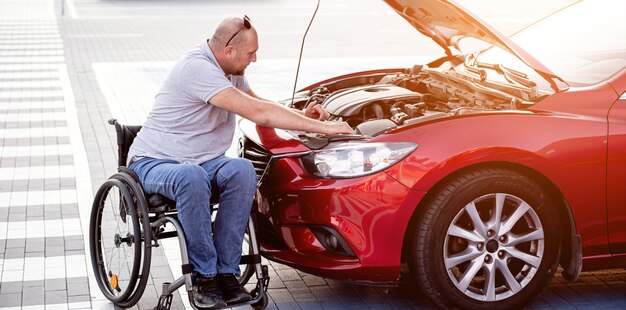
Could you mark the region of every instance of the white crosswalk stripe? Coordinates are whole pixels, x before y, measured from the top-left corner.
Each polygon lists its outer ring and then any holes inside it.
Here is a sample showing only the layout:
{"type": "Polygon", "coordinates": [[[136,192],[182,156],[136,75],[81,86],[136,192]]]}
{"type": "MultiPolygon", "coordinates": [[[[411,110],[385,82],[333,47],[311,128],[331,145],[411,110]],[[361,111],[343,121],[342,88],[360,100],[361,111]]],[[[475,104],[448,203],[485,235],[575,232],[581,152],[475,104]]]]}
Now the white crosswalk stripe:
{"type": "MultiPolygon", "coordinates": [[[[44,88],[55,87],[57,88],[61,86],[59,81],[12,81],[6,82],[0,81],[0,89],[5,88],[18,88],[22,89],[27,88],[44,88]]],[[[0,51],[0,57],[2,54],[0,51]]]]}
{"type": "Polygon", "coordinates": [[[61,101],[47,100],[45,101],[29,101],[9,102],[5,102],[0,105],[0,111],[5,110],[25,110],[47,108],[65,108],[65,102],[61,101]]]}
{"type": "Polygon", "coordinates": [[[3,282],[28,281],[46,280],[55,279],[77,277],[86,277],[87,273],[84,264],[79,263],[85,259],[85,255],[69,255],[65,256],[41,257],[32,257],[0,260],[3,261],[3,282]]]}
{"type": "Polygon", "coordinates": [[[38,167],[34,166],[24,167],[15,167],[0,168],[0,181],[7,180],[15,180],[38,179],[50,179],[69,178],[75,176],[73,165],[60,165],[56,166],[48,165],[49,166],[38,167]]]}
{"type": "Polygon", "coordinates": [[[64,189],[60,190],[39,190],[0,192],[0,208],[13,207],[18,207],[16,208],[25,207],[31,205],[53,205],[62,204],[77,203],[76,193],[76,189],[64,189]]]}
{"type": "MultiPolygon", "coordinates": [[[[4,129],[0,129],[0,136],[2,136],[6,139],[31,138],[58,137],[65,137],[69,135],[68,128],[65,126],[58,127],[34,127],[24,128],[4,129]]],[[[0,179],[2,178],[0,175],[0,179]]]]}
{"type": "Polygon", "coordinates": [[[36,112],[32,113],[5,113],[5,120],[13,122],[29,122],[46,121],[65,120],[66,118],[65,112],[47,112],[39,113],[36,112]]]}
{"type": "Polygon", "coordinates": [[[72,155],[72,146],[68,144],[64,144],[62,145],[49,145],[27,146],[5,147],[0,147],[0,156],[4,158],[11,157],[21,157],[28,156],[32,157],[37,156],[47,156],[68,155],[72,155]]]}
{"type": "Polygon", "coordinates": [[[8,222],[0,222],[0,238],[5,240],[29,238],[54,237],[76,236],[81,234],[80,220],[76,218],[70,218],[68,219],[44,220],[36,220],[8,222]]]}

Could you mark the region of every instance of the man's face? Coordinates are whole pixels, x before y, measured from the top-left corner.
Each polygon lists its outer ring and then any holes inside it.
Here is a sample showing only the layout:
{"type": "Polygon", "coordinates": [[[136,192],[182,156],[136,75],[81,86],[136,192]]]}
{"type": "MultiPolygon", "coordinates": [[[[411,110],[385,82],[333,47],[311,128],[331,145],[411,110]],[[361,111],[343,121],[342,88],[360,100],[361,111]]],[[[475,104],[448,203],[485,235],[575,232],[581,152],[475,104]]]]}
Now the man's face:
{"type": "Polygon", "coordinates": [[[243,75],[248,65],[252,62],[256,62],[256,53],[258,49],[258,37],[255,31],[248,30],[244,33],[247,37],[247,40],[236,47],[234,47],[234,53],[232,58],[231,67],[232,74],[237,75],[243,75]]]}

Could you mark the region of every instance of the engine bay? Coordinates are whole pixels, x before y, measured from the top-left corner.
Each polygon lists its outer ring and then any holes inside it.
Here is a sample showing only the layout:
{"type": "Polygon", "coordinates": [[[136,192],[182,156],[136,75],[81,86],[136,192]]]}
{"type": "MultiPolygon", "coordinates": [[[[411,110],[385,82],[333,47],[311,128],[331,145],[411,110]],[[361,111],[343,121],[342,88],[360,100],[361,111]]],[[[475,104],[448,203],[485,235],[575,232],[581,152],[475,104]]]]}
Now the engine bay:
{"type": "Polygon", "coordinates": [[[513,85],[490,83],[468,74],[457,71],[453,65],[441,65],[435,68],[418,66],[398,72],[385,72],[354,76],[329,82],[298,93],[294,98],[292,107],[304,110],[308,105],[321,104],[331,115],[329,120],[344,120],[353,128],[357,136],[374,137],[393,129],[416,124],[436,119],[460,115],[496,111],[521,109],[533,104],[540,99],[532,90],[513,85]]]}

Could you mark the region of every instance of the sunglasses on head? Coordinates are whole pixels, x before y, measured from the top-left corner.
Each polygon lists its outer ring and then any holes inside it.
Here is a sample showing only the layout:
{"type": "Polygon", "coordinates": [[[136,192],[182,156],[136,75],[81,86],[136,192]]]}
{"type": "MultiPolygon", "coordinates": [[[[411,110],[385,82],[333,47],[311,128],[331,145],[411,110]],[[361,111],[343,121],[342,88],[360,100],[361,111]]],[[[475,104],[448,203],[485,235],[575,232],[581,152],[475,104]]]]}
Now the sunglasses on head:
{"type": "Polygon", "coordinates": [[[227,42],[226,41],[225,47],[229,45],[229,44],[238,33],[243,29],[250,29],[251,27],[251,21],[249,17],[245,15],[244,14],[243,21],[243,28],[241,27],[233,34],[227,42]]]}

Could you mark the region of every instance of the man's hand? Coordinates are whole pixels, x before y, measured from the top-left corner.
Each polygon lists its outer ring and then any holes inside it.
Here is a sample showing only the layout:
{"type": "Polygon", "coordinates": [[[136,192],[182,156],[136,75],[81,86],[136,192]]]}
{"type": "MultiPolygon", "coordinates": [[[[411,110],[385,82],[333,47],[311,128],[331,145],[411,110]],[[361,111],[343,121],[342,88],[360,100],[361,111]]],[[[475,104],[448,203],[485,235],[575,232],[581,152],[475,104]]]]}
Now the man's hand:
{"type": "Polygon", "coordinates": [[[330,116],[330,115],[321,105],[317,103],[313,103],[313,104],[308,105],[304,113],[304,115],[310,118],[315,119],[322,121],[323,121],[327,120],[330,116]]]}
{"type": "Polygon", "coordinates": [[[326,128],[325,132],[323,133],[330,134],[349,134],[353,133],[353,129],[345,122],[341,121],[331,121],[329,122],[325,122],[326,128]]]}

